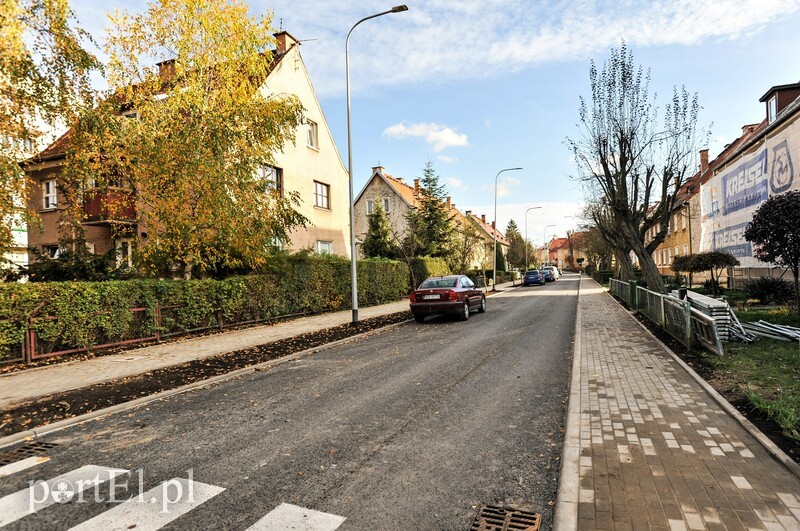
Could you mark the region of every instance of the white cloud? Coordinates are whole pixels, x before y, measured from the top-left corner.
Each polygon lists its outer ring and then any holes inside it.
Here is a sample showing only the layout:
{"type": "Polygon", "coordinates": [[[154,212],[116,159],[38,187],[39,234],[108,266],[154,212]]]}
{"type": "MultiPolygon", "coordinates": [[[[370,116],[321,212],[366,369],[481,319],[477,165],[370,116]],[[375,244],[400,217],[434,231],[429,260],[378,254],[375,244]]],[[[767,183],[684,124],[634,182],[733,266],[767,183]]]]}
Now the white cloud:
{"type": "MultiPolygon", "coordinates": [[[[496,193],[498,198],[506,197],[510,195],[515,187],[522,183],[519,179],[509,176],[505,176],[498,179],[496,193]]],[[[480,188],[486,192],[492,194],[494,197],[495,189],[494,185],[485,185],[480,188]]]]}
{"type": "Polygon", "coordinates": [[[434,123],[417,123],[407,124],[404,122],[390,126],[383,131],[383,135],[391,138],[402,139],[410,137],[419,137],[424,139],[438,153],[450,147],[467,146],[468,142],[467,135],[458,133],[451,128],[446,126],[434,123]]]}
{"type": "Polygon", "coordinates": [[[446,163],[453,164],[451,163],[455,163],[459,160],[458,159],[457,157],[449,156],[441,154],[436,158],[439,160],[446,163]]]}
{"type": "MultiPolygon", "coordinates": [[[[359,26],[350,40],[351,78],[355,92],[369,87],[415,84],[441,80],[487,78],[499,72],[524,69],[540,64],[590,58],[625,40],[632,47],[672,45],[693,45],[714,39],[739,39],[764,31],[768,25],[800,11],[800,0],[655,0],[622,0],[613,3],[590,0],[531,2],[527,0],[431,0],[412,4],[408,12],[388,15],[359,26]],[[478,37],[469,42],[470,35],[478,37]]],[[[344,46],[346,33],[353,23],[377,10],[374,4],[347,0],[273,0],[270,4],[275,14],[275,26],[281,20],[284,28],[301,40],[307,40],[302,51],[318,92],[327,95],[344,93],[344,46]]]]}
{"type": "Polygon", "coordinates": [[[445,180],[447,187],[451,190],[464,190],[467,188],[465,185],[463,180],[454,177],[450,177],[445,180]]]}

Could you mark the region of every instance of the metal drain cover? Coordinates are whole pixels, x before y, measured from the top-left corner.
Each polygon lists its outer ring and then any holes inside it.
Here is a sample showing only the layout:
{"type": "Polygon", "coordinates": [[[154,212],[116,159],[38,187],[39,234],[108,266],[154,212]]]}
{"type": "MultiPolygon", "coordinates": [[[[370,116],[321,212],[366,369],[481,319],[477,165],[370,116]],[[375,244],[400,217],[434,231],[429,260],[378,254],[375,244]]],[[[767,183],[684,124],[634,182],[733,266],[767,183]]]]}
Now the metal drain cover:
{"type": "Polygon", "coordinates": [[[494,506],[483,506],[476,516],[470,528],[470,531],[538,531],[541,523],[541,514],[504,507],[494,506]]]}
{"type": "Polygon", "coordinates": [[[7,465],[27,458],[36,456],[44,453],[48,450],[58,446],[56,443],[36,442],[31,442],[8,451],[0,452],[0,466],[7,465]]]}

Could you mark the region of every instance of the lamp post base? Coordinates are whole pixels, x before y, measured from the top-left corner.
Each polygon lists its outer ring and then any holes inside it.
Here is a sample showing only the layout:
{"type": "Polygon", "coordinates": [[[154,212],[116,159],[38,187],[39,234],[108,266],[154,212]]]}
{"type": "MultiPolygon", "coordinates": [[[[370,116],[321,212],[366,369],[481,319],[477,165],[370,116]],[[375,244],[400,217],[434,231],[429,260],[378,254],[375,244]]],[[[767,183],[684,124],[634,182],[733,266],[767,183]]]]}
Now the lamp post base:
{"type": "Polygon", "coordinates": [[[353,309],[352,312],[352,323],[354,324],[359,322],[358,313],[358,309],[353,309]]]}

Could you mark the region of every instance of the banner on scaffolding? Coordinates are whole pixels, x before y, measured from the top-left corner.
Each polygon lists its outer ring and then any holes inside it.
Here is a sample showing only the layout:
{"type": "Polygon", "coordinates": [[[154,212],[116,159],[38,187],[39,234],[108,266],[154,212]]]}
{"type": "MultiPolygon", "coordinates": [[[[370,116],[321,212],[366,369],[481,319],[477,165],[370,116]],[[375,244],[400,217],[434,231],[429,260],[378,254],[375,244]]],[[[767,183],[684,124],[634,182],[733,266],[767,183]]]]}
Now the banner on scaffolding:
{"type": "Polygon", "coordinates": [[[717,174],[701,187],[701,251],[721,250],[730,252],[739,259],[742,267],[763,267],[767,265],[754,258],[752,244],[744,239],[744,233],[758,207],[769,197],[791,190],[800,190],[800,177],[796,166],[800,163],[800,119],[775,134],[761,140],[745,154],[731,161],[717,174]]]}

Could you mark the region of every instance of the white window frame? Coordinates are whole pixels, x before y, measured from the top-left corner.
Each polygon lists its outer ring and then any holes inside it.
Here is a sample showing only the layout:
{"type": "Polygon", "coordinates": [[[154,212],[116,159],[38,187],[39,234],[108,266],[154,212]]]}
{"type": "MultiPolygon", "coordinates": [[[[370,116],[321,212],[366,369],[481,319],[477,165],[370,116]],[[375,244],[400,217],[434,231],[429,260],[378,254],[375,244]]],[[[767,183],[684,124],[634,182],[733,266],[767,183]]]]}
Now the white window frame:
{"type": "Polygon", "coordinates": [[[118,268],[124,265],[129,268],[133,267],[132,255],[133,253],[133,238],[123,238],[115,240],[115,248],[117,251],[117,256],[116,261],[118,268]],[[122,248],[127,248],[127,253],[123,256],[122,248]],[[123,263],[124,259],[127,263],[123,263]]]}
{"type": "Polygon", "coordinates": [[[318,208],[322,208],[327,210],[331,210],[330,203],[330,185],[322,182],[314,180],[314,206],[318,208]]]}
{"type": "Polygon", "coordinates": [[[123,113],[122,114],[123,117],[129,119],[137,120],[137,121],[141,119],[141,117],[138,111],[139,110],[130,110],[132,111],[127,111],[123,113]]]}
{"type": "Polygon", "coordinates": [[[316,254],[333,254],[333,241],[316,240],[316,254]]]}
{"type": "Polygon", "coordinates": [[[57,200],[57,185],[55,179],[48,179],[43,181],[42,180],[43,200],[43,207],[45,210],[49,210],[57,208],[58,201],[57,200]]]}
{"type": "Polygon", "coordinates": [[[390,203],[389,198],[383,198],[382,202],[383,204],[383,208],[386,213],[389,213],[390,211],[390,203]]]}
{"type": "Polygon", "coordinates": [[[308,126],[307,133],[307,146],[315,150],[319,150],[318,135],[318,124],[312,120],[306,120],[308,126]]]}
{"type": "Polygon", "coordinates": [[[262,165],[260,169],[260,175],[266,182],[270,184],[270,189],[282,197],[284,184],[283,179],[283,169],[281,168],[269,165],[262,165]]]}
{"type": "Polygon", "coordinates": [[[373,214],[374,210],[374,202],[371,198],[366,201],[367,215],[369,215],[373,214]]]}
{"type": "Polygon", "coordinates": [[[777,95],[773,95],[767,102],[768,114],[768,123],[772,123],[776,120],[777,116],[777,95]]]}
{"type": "Polygon", "coordinates": [[[683,254],[684,256],[688,256],[688,244],[683,244],[683,254]]]}

